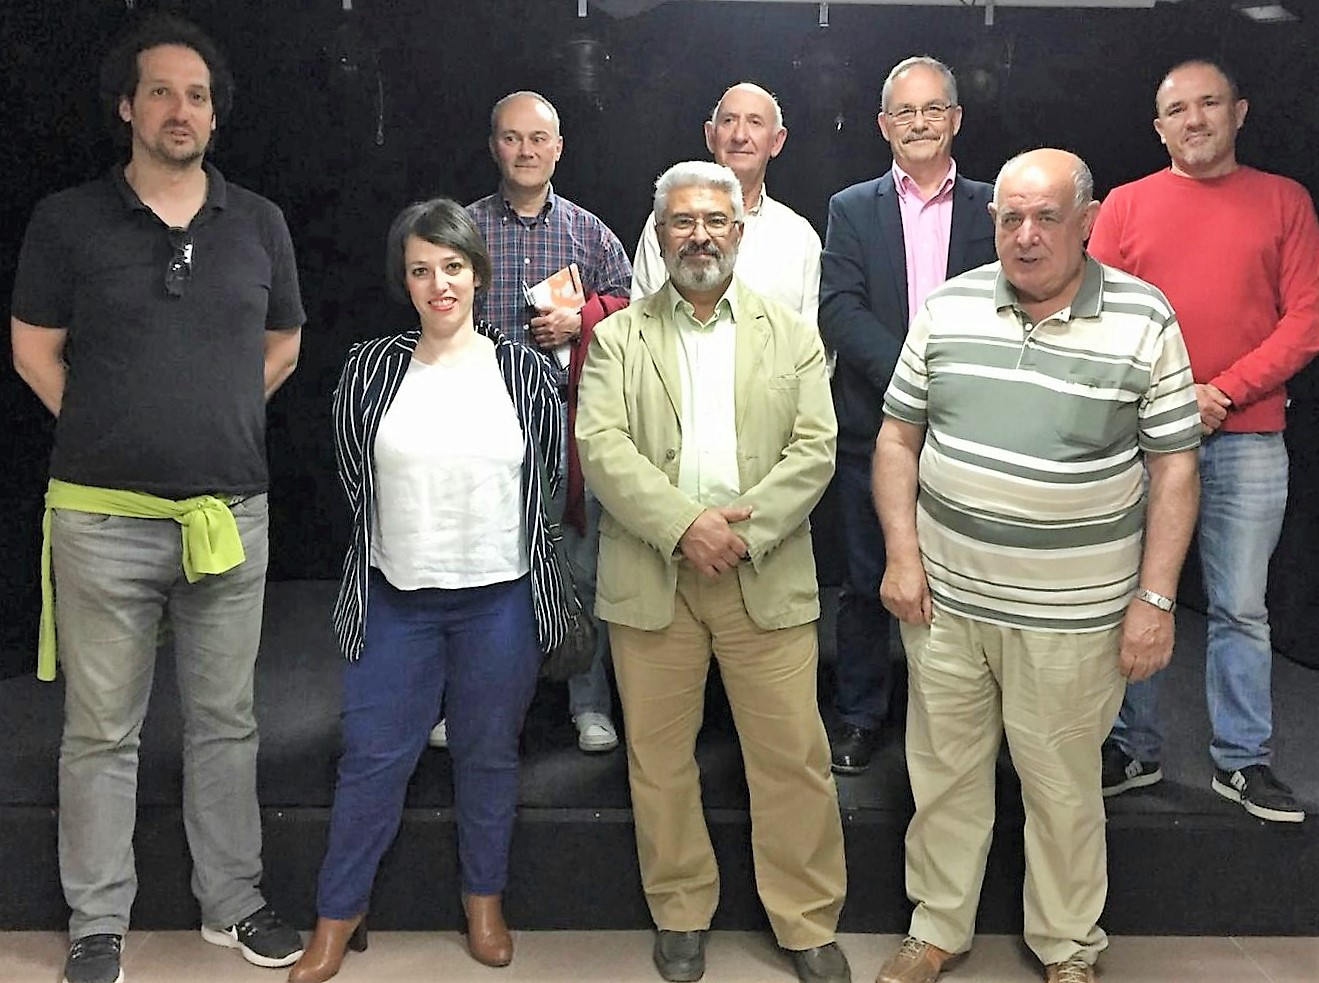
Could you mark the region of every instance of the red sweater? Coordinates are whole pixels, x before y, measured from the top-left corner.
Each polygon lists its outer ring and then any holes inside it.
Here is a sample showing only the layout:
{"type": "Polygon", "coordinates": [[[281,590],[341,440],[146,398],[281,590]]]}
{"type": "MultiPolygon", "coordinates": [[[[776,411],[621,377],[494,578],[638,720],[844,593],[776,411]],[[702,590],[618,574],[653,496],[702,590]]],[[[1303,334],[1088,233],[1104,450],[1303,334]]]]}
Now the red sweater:
{"type": "Polygon", "coordinates": [[[611,314],[628,306],[629,298],[591,293],[581,311],[582,321],[580,335],[572,350],[567,374],[568,386],[567,426],[564,438],[568,442],[566,495],[563,520],[575,528],[580,535],[585,535],[585,487],[575,435],[579,382],[595,327],[602,320],[611,314]]]}
{"type": "Polygon", "coordinates": [[[1319,351],[1319,228],[1310,196],[1300,183],[1243,166],[1220,178],[1197,180],[1164,170],[1114,189],[1104,201],[1087,247],[1094,258],[1151,282],[1167,295],[1177,315],[1197,383],[1210,383],[1224,392],[1234,403],[1221,429],[1234,432],[1275,432],[1284,429],[1285,383],[1319,351]]]}

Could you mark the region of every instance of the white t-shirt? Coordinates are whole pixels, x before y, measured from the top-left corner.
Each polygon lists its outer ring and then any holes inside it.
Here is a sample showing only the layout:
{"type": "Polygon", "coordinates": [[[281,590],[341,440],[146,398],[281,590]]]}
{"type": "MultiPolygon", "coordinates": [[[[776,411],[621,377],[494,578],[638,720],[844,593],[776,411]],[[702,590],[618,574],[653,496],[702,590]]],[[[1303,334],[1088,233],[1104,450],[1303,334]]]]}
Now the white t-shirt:
{"type": "Polygon", "coordinates": [[[493,342],[480,336],[455,364],[427,364],[414,358],[393,401],[380,424],[374,444],[375,504],[371,561],[397,589],[441,588],[455,589],[511,581],[529,571],[526,537],[522,526],[521,483],[525,438],[495,358],[493,342]]]}

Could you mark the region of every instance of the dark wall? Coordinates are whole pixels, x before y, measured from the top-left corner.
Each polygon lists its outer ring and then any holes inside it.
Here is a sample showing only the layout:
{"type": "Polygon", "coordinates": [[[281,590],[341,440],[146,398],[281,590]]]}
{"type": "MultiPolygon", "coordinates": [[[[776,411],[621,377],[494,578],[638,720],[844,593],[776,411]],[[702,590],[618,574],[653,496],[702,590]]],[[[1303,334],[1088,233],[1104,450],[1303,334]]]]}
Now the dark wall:
{"type": "MultiPolygon", "coordinates": [[[[269,447],[273,477],[272,576],[336,577],[347,528],[333,469],[328,420],[329,395],[349,342],[406,326],[410,313],[384,299],[381,244],[391,216],[410,199],[444,193],[466,201],[492,191],[497,176],[485,149],[489,106],[517,87],[541,90],[559,105],[566,144],[555,186],[605,219],[631,251],[649,208],[650,181],[673,160],[706,156],[699,125],[727,84],[751,77],[780,94],[791,136],[769,175],[772,192],[823,228],[829,194],[888,167],[887,149],[874,130],[879,86],[890,65],[910,53],[929,52],[949,62],[959,74],[966,114],[956,153],[962,171],[988,180],[1011,152],[1043,144],[1070,147],[1089,160],[1101,191],[1167,163],[1150,125],[1152,89],[1170,62],[1197,54],[1226,58],[1236,66],[1253,107],[1240,143],[1240,157],[1319,188],[1319,112],[1309,86],[1317,64],[1315,26],[1271,28],[1251,26],[1221,3],[1191,0],[1143,11],[997,8],[995,27],[985,28],[983,8],[833,6],[829,29],[817,28],[817,4],[668,3],[636,17],[615,20],[597,9],[578,20],[574,0],[357,0],[347,15],[338,0],[280,4],[251,0],[138,3],[138,9],[171,8],[203,24],[229,52],[238,81],[237,105],[211,157],[229,178],[263,193],[285,208],[297,248],[309,319],[300,370],[271,403],[269,447]]],[[[0,12],[6,72],[0,87],[0,287],[6,299],[22,229],[41,195],[101,173],[114,157],[96,103],[96,71],[108,39],[128,21],[126,5],[108,0],[7,0],[0,12]]],[[[9,368],[0,372],[5,480],[0,480],[0,673],[26,667],[35,621],[38,520],[52,421],[9,368]]],[[[1305,399],[1319,394],[1307,377],[1295,389],[1305,399]]]]}

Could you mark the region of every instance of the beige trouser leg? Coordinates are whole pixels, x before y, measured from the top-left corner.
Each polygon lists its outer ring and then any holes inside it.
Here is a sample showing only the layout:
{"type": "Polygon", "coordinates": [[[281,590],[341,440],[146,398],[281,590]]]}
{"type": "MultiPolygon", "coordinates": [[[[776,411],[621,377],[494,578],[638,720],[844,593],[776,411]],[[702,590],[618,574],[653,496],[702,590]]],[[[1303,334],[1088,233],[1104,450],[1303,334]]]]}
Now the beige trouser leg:
{"type": "Polygon", "coordinates": [[[646,632],[611,624],[610,633],[627,730],[629,773],[643,885],[656,926],[684,931],[708,926],[718,899],[718,875],[703,816],[693,748],[703,715],[703,688],[711,650],[716,654],[739,734],[751,798],[752,844],[759,892],[779,944],[793,950],[832,942],[845,891],[842,831],[825,732],[816,705],[816,637],[814,624],[763,632],[747,617],[735,571],[711,581],[684,567],[680,572],[674,622],[661,632],[646,632]]]}
{"type": "Polygon", "coordinates": [[[906,890],[915,905],[909,934],[953,953],[970,947],[995,815],[994,767],[1001,736],[1001,698],[997,683],[976,638],[975,623],[937,611],[932,626],[900,625],[908,666],[908,705],[906,731],[907,765],[916,808],[905,838],[906,890]]]}
{"type": "Polygon", "coordinates": [[[907,887],[915,905],[911,934],[954,952],[969,947],[993,822],[993,767],[1002,725],[1022,784],[1025,813],[1025,936],[1028,945],[1044,963],[1058,962],[1080,952],[1092,963],[1107,941],[1097,922],[1108,891],[1099,749],[1117,711],[1125,684],[1116,669],[1119,629],[1093,633],[1032,632],[973,621],[939,610],[931,627],[902,626],[909,664],[908,764],[917,810],[907,835],[907,887]]]}
{"type": "Polygon", "coordinates": [[[698,580],[691,575],[703,609],[714,628],[714,649],[739,736],[750,797],[753,855],[759,894],[779,945],[796,951],[832,942],[847,888],[842,828],[828,742],[817,704],[818,637],[815,623],[770,631],[759,629],[746,614],[738,579],[728,574],[714,582],[698,580]]]}
{"type": "Polygon", "coordinates": [[[1025,813],[1024,937],[1028,947],[1046,964],[1062,961],[1080,952],[1091,965],[1108,943],[1098,923],[1107,895],[1106,817],[1102,798],[1100,748],[1118,713],[1126,683],[1116,668],[1120,628],[1098,633],[1063,634],[995,629],[1004,639],[1000,676],[1004,693],[1003,720],[1013,762],[1021,781],[1025,813]]]}

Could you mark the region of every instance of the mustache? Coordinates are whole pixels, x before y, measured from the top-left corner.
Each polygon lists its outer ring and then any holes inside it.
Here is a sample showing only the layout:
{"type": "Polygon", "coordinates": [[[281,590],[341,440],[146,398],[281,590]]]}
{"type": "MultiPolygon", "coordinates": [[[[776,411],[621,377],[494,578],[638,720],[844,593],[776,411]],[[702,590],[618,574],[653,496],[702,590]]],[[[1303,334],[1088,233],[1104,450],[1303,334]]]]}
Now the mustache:
{"type": "Polygon", "coordinates": [[[678,254],[679,258],[702,255],[722,260],[723,254],[713,242],[708,241],[704,243],[689,242],[680,247],[678,254]]]}

